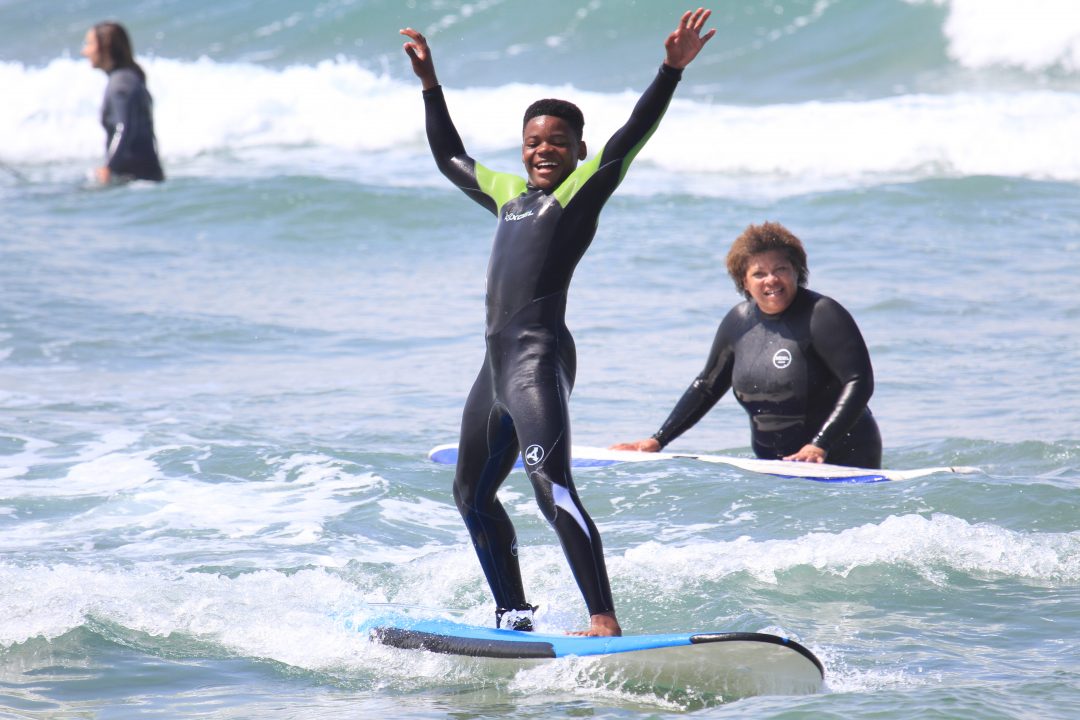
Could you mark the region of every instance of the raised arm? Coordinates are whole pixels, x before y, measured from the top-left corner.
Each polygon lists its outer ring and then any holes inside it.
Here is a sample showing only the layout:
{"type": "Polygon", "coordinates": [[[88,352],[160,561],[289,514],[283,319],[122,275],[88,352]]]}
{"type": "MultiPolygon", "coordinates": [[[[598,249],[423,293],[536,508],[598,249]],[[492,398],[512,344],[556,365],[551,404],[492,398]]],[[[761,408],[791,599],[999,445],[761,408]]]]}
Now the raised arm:
{"type": "Polygon", "coordinates": [[[405,28],[399,32],[411,39],[402,46],[412,62],[413,71],[421,81],[425,106],[426,133],[433,156],[440,171],[461,190],[490,212],[496,213],[499,205],[498,196],[492,189],[496,175],[474,161],[467,153],[460,136],[451,119],[442,88],[438,82],[430,49],[422,34],[411,28],[405,28]]]}
{"type": "Polygon", "coordinates": [[[707,41],[715,35],[715,29],[702,34],[702,29],[712,11],[700,9],[684,13],[677,27],[665,40],[665,59],[656,77],[640,98],[626,124],[614,133],[594,160],[596,167],[612,167],[612,163],[617,163],[619,182],[635,157],[656,129],[668,106],[684,69],[698,54],[707,41]]]}

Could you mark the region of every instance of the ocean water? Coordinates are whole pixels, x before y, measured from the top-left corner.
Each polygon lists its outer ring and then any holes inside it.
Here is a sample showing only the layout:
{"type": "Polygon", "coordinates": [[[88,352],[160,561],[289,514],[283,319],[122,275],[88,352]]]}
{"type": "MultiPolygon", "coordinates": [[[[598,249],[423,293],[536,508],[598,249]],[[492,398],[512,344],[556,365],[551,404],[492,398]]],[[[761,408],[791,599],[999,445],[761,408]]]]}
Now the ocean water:
{"type": "MultiPolygon", "coordinates": [[[[1072,718],[1080,699],[1080,150],[1080,6],[1070,0],[735,0],[714,9],[715,38],[690,68],[664,121],[609,204],[571,290],[569,322],[579,347],[579,376],[571,407],[575,444],[603,445],[652,434],[703,363],[718,320],[739,299],[722,267],[729,243],[749,222],[782,221],[807,244],[812,288],[838,299],[855,315],[872,353],[878,383],[871,405],[884,432],[886,466],[976,465],[981,473],[866,486],[822,485],[685,462],[580,471],[575,481],[602,532],[621,621],[628,632],[705,629],[782,632],[810,647],[826,665],[826,688],[818,696],[722,698],[605,683],[572,661],[501,676],[450,658],[379,648],[348,628],[393,604],[455,610],[470,621],[489,622],[493,604],[449,493],[452,471],[425,460],[430,446],[455,440],[461,405],[483,356],[483,282],[493,220],[439,176],[425,146],[421,97],[396,31],[409,24],[428,34],[452,111],[470,152],[495,169],[518,170],[520,112],[536,96],[563,95],[581,104],[593,148],[621,123],[663,56],[662,43],[684,6],[664,0],[320,0],[126,0],[5,0],[0,3],[0,718],[785,718],[1072,718]],[[95,190],[85,179],[104,151],[98,112],[106,79],[78,55],[85,29],[106,17],[124,21],[147,71],[167,183],[95,190]]],[[[587,619],[576,584],[520,473],[501,492],[518,527],[526,586],[547,630],[577,629],[587,619]]],[[[729,396],[671,450],[750,455],[746,417],[729,396]]]]}

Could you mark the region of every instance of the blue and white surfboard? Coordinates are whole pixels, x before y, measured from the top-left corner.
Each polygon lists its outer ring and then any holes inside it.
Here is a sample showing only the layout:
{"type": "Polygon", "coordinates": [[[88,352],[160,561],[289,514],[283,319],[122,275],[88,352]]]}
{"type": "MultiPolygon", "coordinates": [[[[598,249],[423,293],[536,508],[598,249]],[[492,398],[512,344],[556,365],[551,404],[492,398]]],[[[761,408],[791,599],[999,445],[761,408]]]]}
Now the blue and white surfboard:
{"type": "MultiPolygon", "coordinates": [[[[604,467],[627,462],[658,462],[676,460],[692,460],[726,465],[761,474],[833,483],[872,483],[912,479],[942,473],[967,474],[980,472],[979,468],[963,466],[946,466],[899,470],[869,469],[835,465],[735,457],[718,455],[674,453],[653,453],[612,450],[602,448],[574,445],[571,450],[572,462],[574,468],[604,467]]],[[[440,464],[456,464],[458,448],[456,444],[442,444],[429,451],[429,459],[440,464]]],[[[519,469],[523,467],[520,457],[515,467],[519,469]]]]}
{"type": "Polygon", "coordinates": [[[402,616],[390,616],[369,621],[361,627],[373,640],[391,647],[479,659],[518,668],[562,658],[588,658],[600,671],[617,680],[661,690],[676,689],[715,694],[728,698],[765,694],[809,694],[822,689],[825,670],[815,654],[795,640],[766,633],[744,632],[693,632],[603,637],[583,637],[488,628],[441,619],[419,619],[402,616]]]}

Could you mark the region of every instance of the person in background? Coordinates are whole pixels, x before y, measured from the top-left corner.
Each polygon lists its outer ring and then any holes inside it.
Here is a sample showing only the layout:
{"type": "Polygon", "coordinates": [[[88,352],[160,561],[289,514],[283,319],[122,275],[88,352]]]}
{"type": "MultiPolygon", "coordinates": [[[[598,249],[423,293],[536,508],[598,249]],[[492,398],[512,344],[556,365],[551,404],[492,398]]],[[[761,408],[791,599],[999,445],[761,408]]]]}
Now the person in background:
{"type": "Polygon", "coordinates": [[[727,256],[727,271],[746,300],[729,311],[720,324],[704,369],[689,386],[657,433],[647,439],[612,445],[612,449],[657,452],[695,425],[730,388],[749,416],[753,451],[760,458],[880,468],[882,443],[878,427],[867,405],[875,385],[868,348],[852,316],[838,302],[806,288],[808,273],[806,254],[801,241],[781,224],[768,222],[749,226],[735,241],[727,256]]]}
{"type": "Polygon", "coordinates": [[[103,184],[139,179],[154,181],[164,181],[164,175],[158,155],[152,113],[152,99],[147,89],[145,71],[135,62],[131,40],[123,26],[114,22],[101,22],[87,31],[82,52],[94,68],[103,70],[109,77],[100,119],[106,131],[106,164],[95,170],[96,179],[103,184]]]}
{"type": "MultiPolygon", "coordinates": [[[[448,179],[498,219],[487,274],[485,358],[463,412],[453,492],[496,603],[496,624],[522,630],[532,629],[533,606],[526,601],[518,560],[517,534],[496,493],[521,453],[540,508],[556,532],[590,614],[589,629],[573,634],[599,636],[620,635],[599,533],[579,499],[570,472],[570,435],[568,403],[576,372],[576,346],[565,324],[567,293],[575,267],[593,240],[600,212],[635,157],[660,122],[684,70],[716,31],[702,32],[709,10],[688,11],[665,41],[665,59],[653,81],[641,97],[627,121],[589,161],[582,133],[585,118],[576,106],[564,100],[546,99],[533,103],[523,115],[522,158],[526,177],[492,171],[469,157],[452,122],[426,39],[413,28],[400,30],[410,40],[403,45],[423,89],[428,140],[438,168],[448,179]]],[[[540,65],[531,81],[544,80],[544,68],[540,65]]]]}

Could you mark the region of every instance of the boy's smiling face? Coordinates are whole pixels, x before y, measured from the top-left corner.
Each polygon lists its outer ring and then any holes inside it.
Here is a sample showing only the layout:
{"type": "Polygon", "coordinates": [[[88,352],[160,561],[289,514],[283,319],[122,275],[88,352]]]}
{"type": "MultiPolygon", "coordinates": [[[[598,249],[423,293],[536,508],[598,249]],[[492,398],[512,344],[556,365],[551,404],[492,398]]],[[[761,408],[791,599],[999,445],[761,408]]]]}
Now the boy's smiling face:
{"type": "Polygon", "coordinates": [[[530,184],[542,190],[549,191],[554,189],[573,172],[578,162],[586,157],[586,147],[569,123],[562,118],[550,115],[541,115],[531,118],[525,125],[523,131],[522,158],[530,184]]]}

